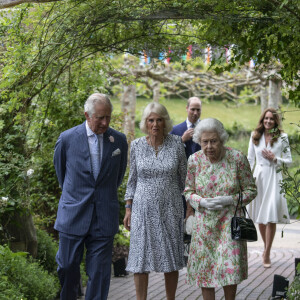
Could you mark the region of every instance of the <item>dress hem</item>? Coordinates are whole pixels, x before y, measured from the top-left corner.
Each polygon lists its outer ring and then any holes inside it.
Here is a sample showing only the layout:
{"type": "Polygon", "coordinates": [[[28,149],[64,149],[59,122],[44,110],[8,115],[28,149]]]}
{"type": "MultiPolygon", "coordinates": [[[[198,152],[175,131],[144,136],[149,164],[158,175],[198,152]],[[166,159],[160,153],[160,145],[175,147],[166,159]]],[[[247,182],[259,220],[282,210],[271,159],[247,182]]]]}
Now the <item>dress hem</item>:
{"type": "Polygon", "coordinates": [[[158,273],[168,273],[181,270],[186,266],[183,266],[175,269],[169,270],[156,270],[152,269],[150,270],[145,270],[141,271],[141,270],[136,272],[126,268],[126,272],[127,271],[131,273],[149,273],[153,272],[158,273]]]}
{"type": "Polygon", "coordinates": [[[278,221],[269,221],[265,222],[261,221],[255,221],[256,224],[260,224],[267,225],[268,223],[281,224],[290,224],[290,220],[286,221],[287,222],[276,220],[278,221]]]}
{"type": "Polygon", "coordinates": [[[227,283],[223,285],[219,284],[221,285],[209,285],[203,286],[193,283],[189,283],[186,279],[186,282],[185,283],[192,287],[201,288],[218,288],[230,285],[237,285],[241,283],[243,281],[248,279],[248,277],[241,279],[240,280],[228,283],[227,283]]]}

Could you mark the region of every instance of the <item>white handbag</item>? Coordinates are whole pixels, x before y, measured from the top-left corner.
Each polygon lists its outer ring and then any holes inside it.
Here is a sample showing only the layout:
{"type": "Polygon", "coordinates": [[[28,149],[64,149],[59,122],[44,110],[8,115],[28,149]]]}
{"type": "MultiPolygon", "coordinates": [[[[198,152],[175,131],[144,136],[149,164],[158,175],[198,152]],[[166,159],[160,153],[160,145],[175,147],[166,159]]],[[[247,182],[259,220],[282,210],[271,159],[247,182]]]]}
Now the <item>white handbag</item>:
{"type": "Polygon", "coordinates": [[[191,214],[188,218],[187,220],[186,218],[185,227],[185,233],[189,235],[192,235],[193,227],[194,223],[196,219],[196,217],[192,215],[191,214]]]}

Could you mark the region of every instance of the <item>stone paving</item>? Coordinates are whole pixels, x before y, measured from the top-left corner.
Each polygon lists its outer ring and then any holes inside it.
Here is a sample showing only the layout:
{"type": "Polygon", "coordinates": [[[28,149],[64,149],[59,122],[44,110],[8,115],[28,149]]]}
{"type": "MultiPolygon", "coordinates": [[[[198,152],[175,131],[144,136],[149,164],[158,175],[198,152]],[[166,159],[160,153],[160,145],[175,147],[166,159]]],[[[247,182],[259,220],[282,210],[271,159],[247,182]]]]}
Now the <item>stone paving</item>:
{"type": "MultiPolygon", "coordinates": [[[[273,279],[275,274],[283,276],[292,281],[295,274],[295,258],[300,258],[300,222],[292,220],[290,225],[277,225],[276,233],[271,254],[271,258],[272,264],[271,268],[265,269],[262,264],[262,258],[263,244],[258,230],[258,241],[253,243],[248,243],[248,279],[238,285],[236,300],[267,300],[271,299],[273,284],[273,279]]],[[[135,300],[135,288],[132,274],[122,277],[116,277],[112,276],[108,300],[135,300]]],[[[185,283],[186,267],[179,272],[179,281],[176,296],[176,300],[202,300],[202,296],[201,289],[191,287],[185,283]]],[[[166,300],[164,284],[164,276],[160,273],[151,273],[149,278],[148,295],[147,300],[166,300]]],[[[224,300],[223,288],[216,289],[216,300],[224,300]]]]}
{"type": "MultiPolygon", "coordinates": [[[[263,244],[259,234],[259,238],[257,242],[252,243],[248,243],[248,279],[238,285],[236,300],[266,300],[271,298],[273,285],[273,279],[275,274],[289,278],[290,282],[293,280],[295,272],[295,257],[300,258],[300,223],[292,220],[292,224],[286,225],[277,225],[277,229],[271,255],[272,267],[267,269],[262,266],[262,258],[263,244]]],[[[135,300],[135,288],[132,274],[124,277],[112,277],[108,300],[135,300]]],[[[188,286],[185,282],[186,268],[179,272],[179,281],[176,296],[176,300],[190,300],[203,299],[201,289],[188,286]]],[[[165,300],[164,277],[162,273],[151,273],[149,279],[148,296],[147,300],[165,300]]],[[[223,288],[216,289],[216,300],[224,300],[223,288]]]]}
{"type": "MultiPolygon", "coordinates": [[[[270,299],[272,292],[274,273],[288,278],[292,280],[294,276],[295,265],[294,264],[295,257],[300,257],[300,249],[273,249],[271,257],[272,267],[267,269],[262,266],[262,248],[254,248],[250,247],[248,251],[248,269],[248,279],[238,285],[236,300],[254,300],[259,299],[263,300],[270,299]]],[[[128,300],[135,299],[135,291],[133,279],[133,275],[131,274],[125,277],[112,277],[112,278],[108,300],[128,300]]],[[[176,296],[176,300],[191,300],[202,299],[201,289],[191,287],[185,284],[186,268],[179,272],[179,281],[176,296]]],[[[151,300],[165,300],[164,277],[162,273],[151,273],[149,278],[148,299],[151,300]]],[[[224,299],[223,289],[221,288],[216,289],[216,300],[224,299]]]]}

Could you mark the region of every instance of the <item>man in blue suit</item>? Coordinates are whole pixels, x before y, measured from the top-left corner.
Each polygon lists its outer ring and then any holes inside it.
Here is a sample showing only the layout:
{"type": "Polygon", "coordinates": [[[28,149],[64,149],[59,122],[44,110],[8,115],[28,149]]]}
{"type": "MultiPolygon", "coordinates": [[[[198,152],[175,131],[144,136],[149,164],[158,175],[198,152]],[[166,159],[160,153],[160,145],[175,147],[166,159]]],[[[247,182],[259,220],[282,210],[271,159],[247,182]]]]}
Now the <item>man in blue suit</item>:
{"type": "Polygon", "coordinates": [[[123,179],[127,164],[127,153],[128,147],[125,135],[109,127],[112,110],[112,105],[108,97],[103,94],[96,93],[91,95],[86,101],[84,106],[86,121],[82,124],[61,133],[55,146],[54,159],[54,164],[57,176],[62,192],[58,207],[57,217],[54,228],[59,232],[59,248],[56,258],[58,265],[58,274],[62,288],[61,293],[61,300],[76,300],[80,277],[80,265],[83,256],[84,246],[86,247],[86,270],[88,278],[85,300],[107,300],[110,282],[113,239],[118,230],[119,206],[117,195],[117,190],[123,179]]]}
{"type": "MultiPolygon", "coordinates": [[[[201,111],[202,105],[201,100],[197,97],[192,97],[188,99],[186,108],[187,114],[187,119],[183,122],[173,127],[171,134],[177,135],[182,137],[182,142],[184,143],[187,160],[189,156],[201,149],[200,145],[196,143],[192,140],[194,129],[200,121],[201,111]]],[[[184,213],[187,218],[191,212],[192,214],[192,209],[188,204],[188,212],[186,202],[183,195],[184,213]]]]}
{"type": "Polygon", "coordinates": [[[183,142],[185,146],[185,150],[187,158],[192,154],[200,150],[201,148],[199,144],[195,143],[192,139],[194,131],[194,127],[200,122],[201,111],[202,105],[201,100],[197,97],[192,97],[188,99],[186,108],[187,114],[187,119],[183,122],[173,127],[171,134],[174,134],[182,137],[182,142],[183,142]]]}

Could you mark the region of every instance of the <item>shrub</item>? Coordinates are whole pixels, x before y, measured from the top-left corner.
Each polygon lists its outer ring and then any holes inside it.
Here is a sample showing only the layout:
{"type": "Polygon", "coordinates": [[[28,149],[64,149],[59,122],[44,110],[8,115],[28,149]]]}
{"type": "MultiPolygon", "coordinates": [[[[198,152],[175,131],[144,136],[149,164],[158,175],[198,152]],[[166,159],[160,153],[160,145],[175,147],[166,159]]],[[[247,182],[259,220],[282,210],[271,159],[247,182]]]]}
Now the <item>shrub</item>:
{"type": "Polygon", "coordinates": [[[37,259],[42,267],[50,273],[56,273],[57,265],[55,258],[58,249],[58,245],[56,241],[49,236],[48,233],[40,229],[37,229],[37,238],[38,244],[37,255],[37,259]]]}
{"type": "Polygon", "coordinates": [[[3,282],[11,289],[13,285],[16,292],[17,291],[24,295],[24,299],[37,300],[41,299],[46,300],[53,300],[56,296],[59,289],[58,280],[54,275],[50,274],[41,267],[38,263],[26,258],[27,253],[21,252],[14,253],[6,246],[0,246],[0,269],[1,275],[8,279],[6,284],[4,280],[3,282]]]}
{"type": "Polygon", "coordinates": [[[123,220],[125,215],[125,204],[124,200],[127,184],[129,173],[129,168],[127,167],[124,177],[124,178],[118,190],[118,198],[120,206],[119,219],[119,225],[121,225],[123,224],[123,220]]]}
{"type": "Polygon", "coordinates": [[[8,277],[3,274],[2,275],[2,271],[0,271],[0,292],[1,290],[0,299],[3,300],[18,300],[23,299],[21,300],[26,300],[26,298],[24,296],[18,289],[15,285],[8,280],[8,277]]]}
{"type": "Polygon", "coordinates": [[[289,300],[299,300],[300,298],[300,275],[297,275],[288,289],[287,296],[289,300]]]}
{"type": "Polygon", "coordinates": [[[129,231],[125,229],[124,225],[119,225],[119,232],[115,235],[113,244],[112,261],[113,262],[114,262],[121,258],[126,257],[128,256],[130,240],[130,233],[129,231]]]}

